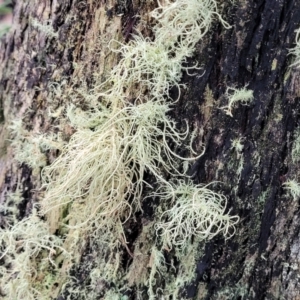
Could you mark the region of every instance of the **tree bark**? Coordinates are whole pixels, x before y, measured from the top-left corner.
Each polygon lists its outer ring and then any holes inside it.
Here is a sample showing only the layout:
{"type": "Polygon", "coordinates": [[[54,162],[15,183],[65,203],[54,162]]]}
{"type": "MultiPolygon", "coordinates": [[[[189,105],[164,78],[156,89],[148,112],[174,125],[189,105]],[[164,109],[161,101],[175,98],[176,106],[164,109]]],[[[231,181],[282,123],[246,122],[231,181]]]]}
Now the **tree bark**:
{"type": "MultiPolygon", "coordinates": [[[[218,188],[228,197],[228,210],[241,218],[234,235],[229,241],[219,236],[201,245],[203,249],[195,265],[195,280],[180,292],[183,298],[196,299],[300,299],[299,261],[300,251],[300,230],[299,199],[294,199],[282,185],[290,179],[297,180],[300,174],[299,164],[292,159],[292,150],[299,124],[299,69],[288,66],[294,61],[288,50],[294,47],[295,32],[300,26],[300,0],[240,0],[235,2],[221,1],[222,15],[233,27],[225,30],[217,21],[204,39],[198,45],[190,65],[197,63],[201,68],[196,76],[183,75],[182,83],[187,84],[171,114],[180,127],[187,123],[198,133],[194,147],[198,150],[205,144],[205,153],[190,167],[189,172],[195,183],[208,183],[219,180],[218,188]],[[229,102],[225,95],[227,87],[240,88],[246,86],[254,92],[254,101],[245,106],[238,104],[232,111],[232,116],[227,115],[222,108],[229,102]],[[244,147],[239,153],[233,146],[234,140],[239,140],[244,147]]],[[[81,85],[92,86],[94,73],[104,77],[120,58],[109,50],[108,43],[111,39],[129,41],[136,25],[140,31],[151,36],[151,18],[147,15],[156,5],[156,1],[123,0],[99,1],[20,1],[15,3],[13,28],[2,40],[0,46],[0,204],[6,203],[8,193],[21,189],[23,201],[19,204],[17,219],[21,219],[30,214],[33,204],[39,202],[41,195],[41,174],[24,163],[20,164],[14,160],[15,150],[11,143],[12,136],[9,129],[12,121],[22,119],[26,129],[31,134],[54,132],[60,120],[54,115],[65,102],[81,104],[68,98],[69,91],[81,85]],[[33,19],[44,26],[34,26],[33,19]],[[60,90],[53,83],[61,83],[60,90]],[[53,114],[47,115],[49,108],[53,114]]],[[[127,242],[121,258],[124,277],[133,264],[148,266],[146,262],[138,259],[137,246],[147,242],[147,224],[153,219],[153,208],[145,202],[142,210],[125,227],[127,242]]],[[[85,241],[81,256],[72,268],[73,283],[79,291],[89,288],[91,268],[87,268],[87,262],[98,256],[90,237],[82,237],[85,241]]],[[[124,292],[124,299],[149,299],[147,293],[132,280],[129,291],[124,292]],[[142,298],[137,295],[141,289],[142,298]]],[[[55,299],[80,299],[69,294],[68,287],[62,287],[55,299]]],[[[63,137],[66,141],[74,130],[68,125],[64,126],[63,137]]],[[[164,254],[167,261],[177,266],[173,251],[164,254]]],[[[47,151],[47,164],[51,163],[59,152],[47,151]]],[[[112,288],[108,283],[98,282],[98,289],[108,290],[112,288]]],[[[5,228],[5,213],[0,218],[1,225],[5,228]]],[[[164,286],[164,278],[160,278],[158,286],[164,286]]],[[[175,89],[170,92],[176,99],[177,93],[175,89]]]]}

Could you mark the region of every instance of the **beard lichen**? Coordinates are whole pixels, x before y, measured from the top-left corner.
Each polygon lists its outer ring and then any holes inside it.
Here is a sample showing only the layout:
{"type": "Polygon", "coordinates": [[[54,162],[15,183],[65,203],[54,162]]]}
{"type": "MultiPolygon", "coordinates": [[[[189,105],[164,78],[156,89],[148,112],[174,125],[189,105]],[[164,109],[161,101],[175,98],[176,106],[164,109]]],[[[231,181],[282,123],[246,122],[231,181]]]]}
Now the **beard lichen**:
{"type": "MultiPolygon", "coordinates": [[[[34,260],[41,252],[50,252],[45,258],[52,264],[56,248],[70,255],[73,259],[67,258],[61,264],[65,273],[78,261],[85,245],[82,240],[89,239],[90,246],[98,255],[88,262],[89,282],[85,290],[77,287],[70,274],[63,288],[69,299],[126,299],[128,290],[135,289],[136,299],[161,299],[168,296],[177,299],[184,286],[193,279],[197,260],[201,253],[198,243],[211,239],[219,233],[228,238],[234,234],[238,217],[225,212],[227,201],[225,196],[212,190],[209,185],[194,185],[185,173],[178,171],[178,167],[184,161],[195,160],[204,153],[195,154],[191,140],[185,148],[191,157],[182,157],[176,153],[176,148],[182,147],[189,138],[189,127],[182,131],[178,130],[176,122],[169,116],[173,101],[169,93],[170,87],[177,87],[180,95],[182,71],[198,70],[197,65],[187,68],[187,59],[192,56],[197,43],[205,36],[214,20],[218,19],[226,29],[230,27],[219,14],[215,0],[177,0],[160,2],[151,15],[156,25],[152,28],[153,38],[144,37],[138,31],[127,44],[115,41],[109,43],[111,50],[120,55],[120,60],[103,82],[97,75],[93,88],[88,90],[83,87],[76,90],[84,100],[85,109],[70,104],[66,109],[66,116],[75,131],[67,145],[63,146],[60,156],[49,166],[44,168],[42,174],[45,192],[41,202],[40,216],[45,217],[47,224],[42,219],[35,230],[47,228],[48,232],[37,243],[33,253],[26,258],[34,260]],[[156,207],[152,222],[143,228],[141,233],[147,240],[137,240],[134,249],[129,249],[126,237],[126,224],[134,222],[135,212],[142,213],[142,204],[159,197],[161,204],[156,207]],[[177,264],[167,263],[165,253],[174,250],[177,264]],[[125,252],[132,258],[131,268],[120,261],[125,252]],[[134,269],[140,261],[143,265],[137,278],[134,269]],[[67,236],[57,243],[53,244],[58,238],[51,234],[58,234],[67,236]],[[145,180],[145,174],[152,176],[151,184],[145,180]],[[145,197],[145,187],[152,192],[145,197]],[[170,184],[167,179],[170,175],[174,178],[170,184]]],[[[35,214],[24,221],[29,223],[38,218],[35,214]]],[[[15,228],[10,228],[3,236],[13,235],[15,228]]],[[[16,295],[6,289],[8,300],[16,295]]],[[[18,256],[20,252],[16,249],[12,256],[18,256]]],[[[37,295],[31,299],[40,299],[37,295]]]]}

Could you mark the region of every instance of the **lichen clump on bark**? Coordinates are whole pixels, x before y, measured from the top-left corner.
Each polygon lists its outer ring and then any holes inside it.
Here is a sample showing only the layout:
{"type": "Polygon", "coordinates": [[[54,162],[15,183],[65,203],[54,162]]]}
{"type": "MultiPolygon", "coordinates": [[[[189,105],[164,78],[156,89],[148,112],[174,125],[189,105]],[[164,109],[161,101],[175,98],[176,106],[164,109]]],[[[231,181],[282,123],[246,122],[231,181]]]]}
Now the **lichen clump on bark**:
{"type": "Polygon", "coordinates": [[[229,26],[218,13],[216,0],[177,0],[160,5],[150,14],[157,24],[152,28],[153,39],[143,37],[142,33],[137,33],[128,44],[111,41],[112,51],[120,53],[121,59],[105,81],[96,82],[93,89],[89,90],[82,88],[80,92],[87,104],[84,110],[70,106],[67,109],[67,115],[71,124],[76,131],[57,159],[49,166],[44,168],[43,173],[45,195],[41,202],[41,214],[46,217],[49,231],[54,234],[63,226],[67,236],[65,243],[66,251],[75,257],[80,256],[81,250],[77,248],[78,236],[87,236],[98,245],[98,257],[93,263],[90,291],[76,291],[71,282],[65,286],[69,294],[76,294],[78,298],[94,299],[104,295],[105,299],[114,299],[114,292],[117,298],[129,287],[128,281],[135,282],[137,288],[147,289],[149,299],[173,295],[173,299],[178,299],[178,292],[193,278],[198,246],[197,242],[210,239],[219,234],[223,234],[226,239],[234,233],[238,217],[226,214],[226,197],[211,190],[209,185],[194,185],[185,174],[178,171],[178,167],[183,161],[196,159],[204,153],[196,153],[189,145],[185,148],[192,156],[182,157],[176,153],[176,147],[181,147],[189,137],[188,124],[184,131],[178,130],[176,123],[169,115],[173,103],[168,90],[175,85],[180,93],[182,71],[197,70],[197,66],[187,67],[187,58],[192,56],[196,45],[208,31],[215,17],[228,29],[229,26]],[[147,229],[153,241],[141,247],[143,254],[148,260],[147,267],[141,271],[140,281],[126,277],[126,267],[120,265],[120,257],[125,249],[135,260],[138,255],[128,250],[124,226],[130,221],[134,222],[134,213],[142,211],[142,203],[150,200],[157,196],[163,203],[154,207],[155,213],[154,220],[147,229]],[[161,287],[158,278],[163,278],[168,269],[164,256],[165,251],[173,248],[178,261],[178,275],[163,279],[164,283],[161,287]],[[105,295],[105,288],[96,290],[96,284],[100,281],[113,288],[105,295]],[[151,185],[144,178],[146,173],[151,175],[155,184],[151,185]],[[170,174],[174,179],[172,183],[168,183],[166,174],[170,174]],[[187,256],[194,263],[184,266],[187,256]],[[145,196],[145,187],[153,191],[145,196]]]}

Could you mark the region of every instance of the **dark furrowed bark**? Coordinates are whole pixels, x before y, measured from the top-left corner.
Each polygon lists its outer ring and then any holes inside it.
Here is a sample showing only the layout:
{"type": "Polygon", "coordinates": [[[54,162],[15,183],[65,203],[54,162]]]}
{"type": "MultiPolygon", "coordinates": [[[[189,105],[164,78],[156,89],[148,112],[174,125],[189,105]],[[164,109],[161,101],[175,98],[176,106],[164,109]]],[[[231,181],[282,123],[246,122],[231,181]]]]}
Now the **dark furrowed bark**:
{"type": "MultiPolygon", "coordinates": [[[[300,0],[269,0],[251,1],[242,0],[235,4],[226,3],[222,15],[233,26],[226,30],[216,23],[206,37],[199,44],[189,64],[199,63],[203,70],[195,70],[198,76],[183,75],[182,82],[188,86],[181,91],[181,97],[171,113],[180,128],[186,120],[192,129],[199,129],[194,145],[198,150],[201,144],[205,145],[206,153],[191,166],[189,172],[195,183],[208,183],[217,180],[216,188],[229,197],[228,209],[232,215],[237,214],[241,219],[234,237],[226,241],[220,237],[208,242],[205,246],[205,250],[195,269],[196,280],[182,292],[187,298],[206,299],[300,299],[300,285],[298,277],[299,235],[300,226],[298,200],[294,201],[281,186],[289,179],[298,179],[300,171],[298,164],[292,161],[291,153],[295,132],[299,127],[300,93],[299,70],[289,67],[294,57],[288,51],[294,46],[295,31],[300,25],[300,0]],[[222,108],[229,102],[225,97],[226,87],[240,88],[246,86],[254,92],[254,101],[245,106],[238,103],[232,110],[233,117],[226,115],[222,108]],[[244,146],[242,152],[237,154],[231,142],[239,138],[244,146]]],[[[119,17],[118,35],[122,35],[126,41],[130,40],[138,19],[135,15],[149,12],[154,5],[136,1],[64,1],[60,3],[41,1],[35,6],[30,3],[16,3],[14,13],[14,29],[0,45],[1,78],[0,95],[1,110],[0,141],[0,202],[5,201],[7,191],[14,191],[20,181],[24,200],[20,207],[20,218],[28,215],[33,203],[40,197],[37,191],[41,184],[40,174],[33,174],[27,166],[13,161],[13,151],[7,141],[9,134],[8,126],[14,118],[23,118],[26,125],[31,131],[46,130],[55,124],[55,120],[44,117],[48,104],[49,82],[67,80],[67,87],[80,84],[80,77],[73,64],[86,59],[85,74],[88,84],[93,85],[92,75],[99,67],[105,69],[96,55],[97,51],[87,54],[85,43],[100,15],[103,21],[103,33],[119,17]],[[57,38],[44,34],[31,26],[31,18],[51,20],[57,38]],[[105,14],[94,15],[104,7],[105,14]]],[[[144,203],[145,213],[136,215],[136,221],[126,225],[130,252],[134,251],[135,243],[144,224],[152,218],[152,207],[144,203]]],[[[85,262],[95,255],[87,242],[81,261],[72,271],[78,285],[84,287],[90,283],[85,281],[88,275],[85,262]]],[[[124,248],[123,259],[125,265],[131,263],[130,255],[124,248]]],[[[137,299],[134,288],[126,295],[131,299],[137,299]]],[[[57,154],[49,153],[49,162],[57,154]]],[[[171,251],[165,259],[173,259],[171,251]]],[[[143,28],[149,35],[152,29],[143,28]]],[[[60,298],[68,296],[66,292],[61,294],[60,298]]],[[[110,65],[116,60],[108,58],[110,65]]],[[[174,99],[178,95],[174,89],[174,99]]]]}

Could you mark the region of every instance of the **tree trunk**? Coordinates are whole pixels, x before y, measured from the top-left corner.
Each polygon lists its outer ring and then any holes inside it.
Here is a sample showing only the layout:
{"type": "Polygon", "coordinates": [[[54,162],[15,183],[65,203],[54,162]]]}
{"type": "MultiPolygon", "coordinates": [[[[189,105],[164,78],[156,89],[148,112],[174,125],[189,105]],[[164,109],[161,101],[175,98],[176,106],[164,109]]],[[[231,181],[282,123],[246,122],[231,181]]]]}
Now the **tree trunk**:
{"type": "MultiPolygon", "coordinates": [[[[300,26],[300,0],[240,0],[235,2],[219,0],[218,11],[232,27],[226,30],[216,18],[210,30],[197,45],[194,55],[186,65],[193,66],[197,63],[202,69],[195,69],[196,77],[183,73],[182,82],[186,85],[170,113],[177,123],[178,128],[184,128],[187,121],[191,131],[198,133],[192,145],[198,151],[205,145],[205,153],[188,167],[194,183],[206,184],[218,181],[212,186],[228,198],[226,213],[240,217],[235,234],[228,240],[219,235],[210,240],[198,241],[198,252],[191,257],[189,252],[184,259],[178,258],[175,251],[162,251],[167,268],[155,274],[155,299],[292,299],[300,299],[299,263],[300,247],[299,193],[293,194],[290,185],[298,180],[300,171],[296,148],[300,107],[299,100],[299,69],[290,66],[295,58],[288,53],[295,45],[295,32],[300,26]],[[244,87],[253,91],[254,100],[246,105],[237,102],[227,113],[224,109],[231,94],[244,87]],[[181,265],[190,265],[195,275],[192,280],[183,284],[178,291],[168,298],[163,290],[173,291],[170,287],[180,276],[181,265]]],[[[98,1],[18,1],[14,7],[14,25],[1,42],[0,48],[0,205],[17,206],[17,212],[13,212],[19,221],[29,216],[35,204],[40,202],[44,194],[41,171],[47,165],[51,164],[59,154],[60,146],[41,150],[26,145],[41,133],[54,134],[60,132],[61,139],[51,142],[65,144],[76,130],[62,116],[69,103],[84,108],[85,103],[80,96],[74,98],[74,91],[83,86],[88,90],[92,88],[96,78],[105,78],[121,56],[111,51],[110,41],[114,39],[128,44],[137,27],[145,36],[152,37],[153,20],[149,14],[157,5],[156,1],[120,0],[98,1]],[[34,164],[30,158],[40,156],[38,164],[34,164]],[[19,202],[11,203],[20,192],[19,202]],[[22,127],[17,127],[16,120],[22,120],[22,127]]],[[[155,209],[160,203],[159,199],[147,198],[142,202],[142,210],[136,212],[124,225],[124,237],[118,237],[121,251],[103,254],[99,248],[100,235],[90,233],[78,237],[76,255],[57,264],[66,270],[59,280],[54,279],[47,299],[150,299],[149,284],[156,233],[149,229],[155,218],[155,209]],[[107,280],[101,275],[105,266],[98,264],[98,255],[114,256],[112,269],[117,273],[114,282],[107,280]]],[[[9,227],[11,215],[2,209],[0,218],[2,229],[9,227]]],[[[55,226],[51,233],[63,236],[63,231],[55,226]]],[[[175,100],[179,94],[174,87],[169,93],[175,100]]],[[[153,183],[152,174],[145,174],[145,181],[153,183]]],[[[176,149],[176,153],[185,156],[187,151],[176,149]]],[[[147,184],[142,193],[147,197],[147,184]]],[[[45,285],[46,277],[40,280],[45,285]]]]}

